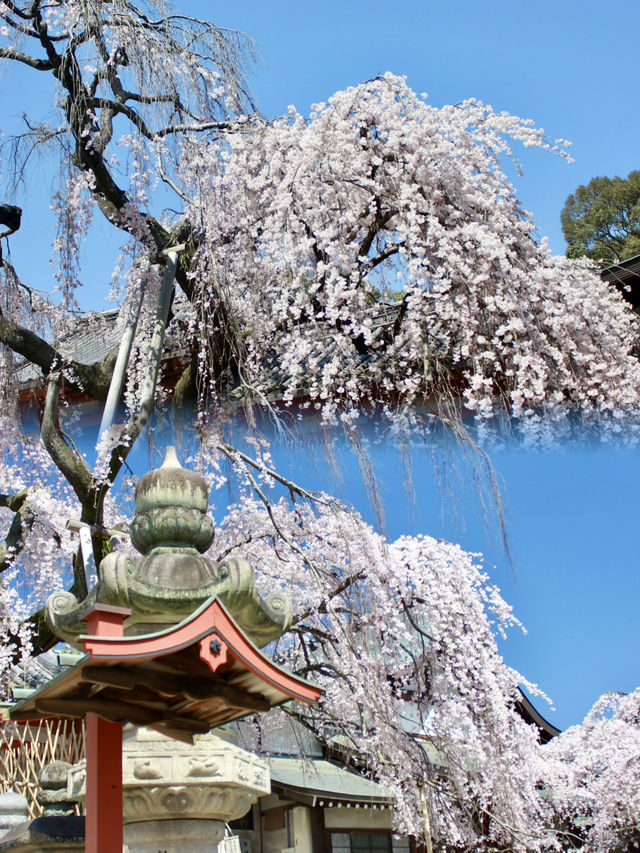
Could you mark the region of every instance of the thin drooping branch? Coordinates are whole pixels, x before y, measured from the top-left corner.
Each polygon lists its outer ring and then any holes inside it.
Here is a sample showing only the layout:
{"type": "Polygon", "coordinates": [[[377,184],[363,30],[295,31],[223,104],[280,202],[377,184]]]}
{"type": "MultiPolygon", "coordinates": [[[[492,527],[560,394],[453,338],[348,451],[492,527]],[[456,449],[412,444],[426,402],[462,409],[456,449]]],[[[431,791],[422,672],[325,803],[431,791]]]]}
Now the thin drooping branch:
{"type": "MultiPolygon", "coordinates": [[[[275,517],[273,507],[266,493],[260,486],[250,469],[258,471],[284,486],[288,489],[293,504],[297,496],[335,512],[345,511],[345,507],[338,502],[321,494],[309,491],[228,444],[221,444],[217,447],[233,464],[242,466],[245,478],[265,508],[276,535],[280,539],[300,558],[310,571],[319,588],[325,591],[326,581],[315,562],[310,557],[307,549],[303,547],[284,530],[275,517]]],[[[338,583],[324,594],[320,603],[294,617],[293,626],[299,626],[297,630],[314,630],[299,624],[313,614],[336,614],[333,600],[363,579],[365,575],[364,570],[359,569],[339,578],[338,583]]],[[[351,641],[343,630],[347,643],[351,641]]]]}
{"type": "Polygon", "coordinates": [[[219,448],[232,463],[242,465],[244,469],[244,476],[249,484],[262,503],[266,510],[277,537],[283,541],[303,562],[307,566],[319,587],[323,589],[323,582],[320,571],[313,561],[301,546],[284,531],[275,516],[271,502],[250,470],[250,463],[239,457],[234,458],[235,450],[220,444],[219,448]]]}
{"type": "Polygon", "coordinates": [[[320,493],[310,491],[292,481],[273,469],[261,463],[229,444],[225,443],[216,447],[235,465],[238,460],[274,480],[287,488],[293,501],[296,495],[306,500],[310,500],[320,505],[341,508],[339,502],[320,493]]]}
{"type": "Polygon", "coordinates": [[[407,244],[404,242],[395,243],[389,244],[376,255],[372,258],[368,259],[365,265],[365,269],[370,272],[387,259],[399,253],[400,249],[404,247],[407,244]]]}
{"type": "MultiPolygon", "coordinates": [[[[386,227],[392,218],[398,214],[398,209],[391,209],[383,213],[379,213],[369,227],[359,247],[358,254],[361,257],[366,257],[377,234],[386,227]]],[[[375,203],[379,204],[377,198],[375,203]]]]}
{"type": "MultiPolygon", "coordinates": [[[[314,613],[326,614],[329,609],[329,603],[335,598],[363,579],[365,575],[362,569],[343,578],[341,582],[335,586],[332,590],[328,591],[322,602],[317,606],[313,608],[309,608],[294,617],[292,625],[297,626],[304,620],[314,613]]],[[[305,626],[301,626],[301,630],[306,630],[305,626]]]]}
{"type": "Polygon", "coordinates": [[[0,495],[0,507],[7,507],[15,514],[6,536],[0,544],[0,574],[13,565],[15,561],[25,544],[25,538],[32,528],[35,520],[35,515],[27,503],[28,490],[24,489],[20,493],[9,495],[0,495]]]}
{"type": "Polygon", "coordinates": [[[8,8],[11,13],[24,20],[30,20],[33,16],[33,10],[29,13],[25,12],[21,9],[11,0],[4,0],[4,5],[8,8]]]}

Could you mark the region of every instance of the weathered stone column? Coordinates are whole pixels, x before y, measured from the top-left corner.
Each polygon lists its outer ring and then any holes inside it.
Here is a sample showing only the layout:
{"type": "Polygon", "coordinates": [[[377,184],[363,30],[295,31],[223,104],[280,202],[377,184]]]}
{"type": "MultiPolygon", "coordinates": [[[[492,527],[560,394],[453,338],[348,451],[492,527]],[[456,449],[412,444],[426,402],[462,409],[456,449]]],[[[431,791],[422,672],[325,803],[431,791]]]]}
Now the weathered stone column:
{"type": "MultiPolygon", "coordinates": [[[[270,792],[270,778],[266,761],[213,734],[204,735],[193,745],[177,742],[149,729],[126,730],[123,741],[123,815],[125,848],[132,853],[215,853],[218,842],[224,837],[225,822],[242,817],[259,797],[270,792]]],[[[68,794],[78,799],[84,798],[84,761],[71,768],[68,794]]]]}

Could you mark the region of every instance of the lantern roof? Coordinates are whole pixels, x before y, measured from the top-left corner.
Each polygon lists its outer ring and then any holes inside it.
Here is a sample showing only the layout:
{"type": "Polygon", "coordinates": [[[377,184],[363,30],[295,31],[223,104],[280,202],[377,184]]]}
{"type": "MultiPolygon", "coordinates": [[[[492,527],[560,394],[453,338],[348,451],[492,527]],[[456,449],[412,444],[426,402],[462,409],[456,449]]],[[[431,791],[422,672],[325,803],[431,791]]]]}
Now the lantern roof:
{"type": "Polygon", "coordinates": [[[130,613],[127,608],[98,604],[86,617],[90,633],[77,637],[87,654],[79,663],[12,708],[9,713],[12,720],[29,720],[52,716],[80,718],[90,711],[109,721],[148,726],[178,739],[188,740],[215,727],[252,713],[260,713],[292,699],[311,704],[323,694],[321,689],[285,670],[266,657],[239,626],[219,599],[213,596],[178,624],[152,633],[124,636],[124,622],[130,613]]]}

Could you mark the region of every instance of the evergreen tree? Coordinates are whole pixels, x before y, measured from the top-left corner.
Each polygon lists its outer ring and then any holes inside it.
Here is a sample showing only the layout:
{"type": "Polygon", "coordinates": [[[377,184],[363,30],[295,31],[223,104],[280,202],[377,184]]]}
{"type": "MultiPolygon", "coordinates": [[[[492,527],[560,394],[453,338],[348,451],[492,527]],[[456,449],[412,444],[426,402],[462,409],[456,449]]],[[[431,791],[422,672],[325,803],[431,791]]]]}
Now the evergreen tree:
{"type": "Polygon", "coordinates": [[[612,263],[640,253],[640,171],[632,171],[627,178],[594,177],[587,185],[580,185],[575,193],[567,198],[561,216],[562,229],[568,245],[566,255],[571,258],[586,256],[595,260],[612,263]]]}

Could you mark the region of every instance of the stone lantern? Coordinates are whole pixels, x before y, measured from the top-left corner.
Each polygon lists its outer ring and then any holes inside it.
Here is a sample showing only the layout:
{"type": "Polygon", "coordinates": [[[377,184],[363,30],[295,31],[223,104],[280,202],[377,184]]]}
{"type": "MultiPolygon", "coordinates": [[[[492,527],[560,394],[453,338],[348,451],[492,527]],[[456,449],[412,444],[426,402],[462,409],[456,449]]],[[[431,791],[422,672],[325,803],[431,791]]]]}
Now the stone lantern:
{"type": "Polygon", "coordinates": [[[122,853],[123,780],[122,763],[124,759],[126,841],[132,853],[161,849],[167,853],[198,853],[214,849],[226,821],[242,815],[259,794],[269,791],[268,771],[262,760],[207,734],[211,728],[294,699],[312,704],[322,691],[274,664],[259,649],[280,636],[290,624],[292,608],[284,594],[276,593],[263,599],[257,594],[252,566],[240,559],[217,562],[203,555],[213,540],[213,523],[207,515],[208,491],[202,476],[182,468],[170,447],[162,467],[141,477],[136,493],[136,515],[131,530],[132,543],[142,556],[135,558],[124,552],[112,552],[100,563],[98,584],[81,603],[71,593],[54,593],[47,603],[47,617],[56,635],[87,653],[76,666],[12,709],[11,718],[23,721],[53,714],[86,718],[87,754],[85,766],[71,768],[69,796],[86,796],[86,853],[122,853]],[[122,724],[152,727],[153,733],[126,734],[123,754],[122,724]],[[199,736],[195,749],[170,748],[161,734],[190,743],[199,736]]]}

